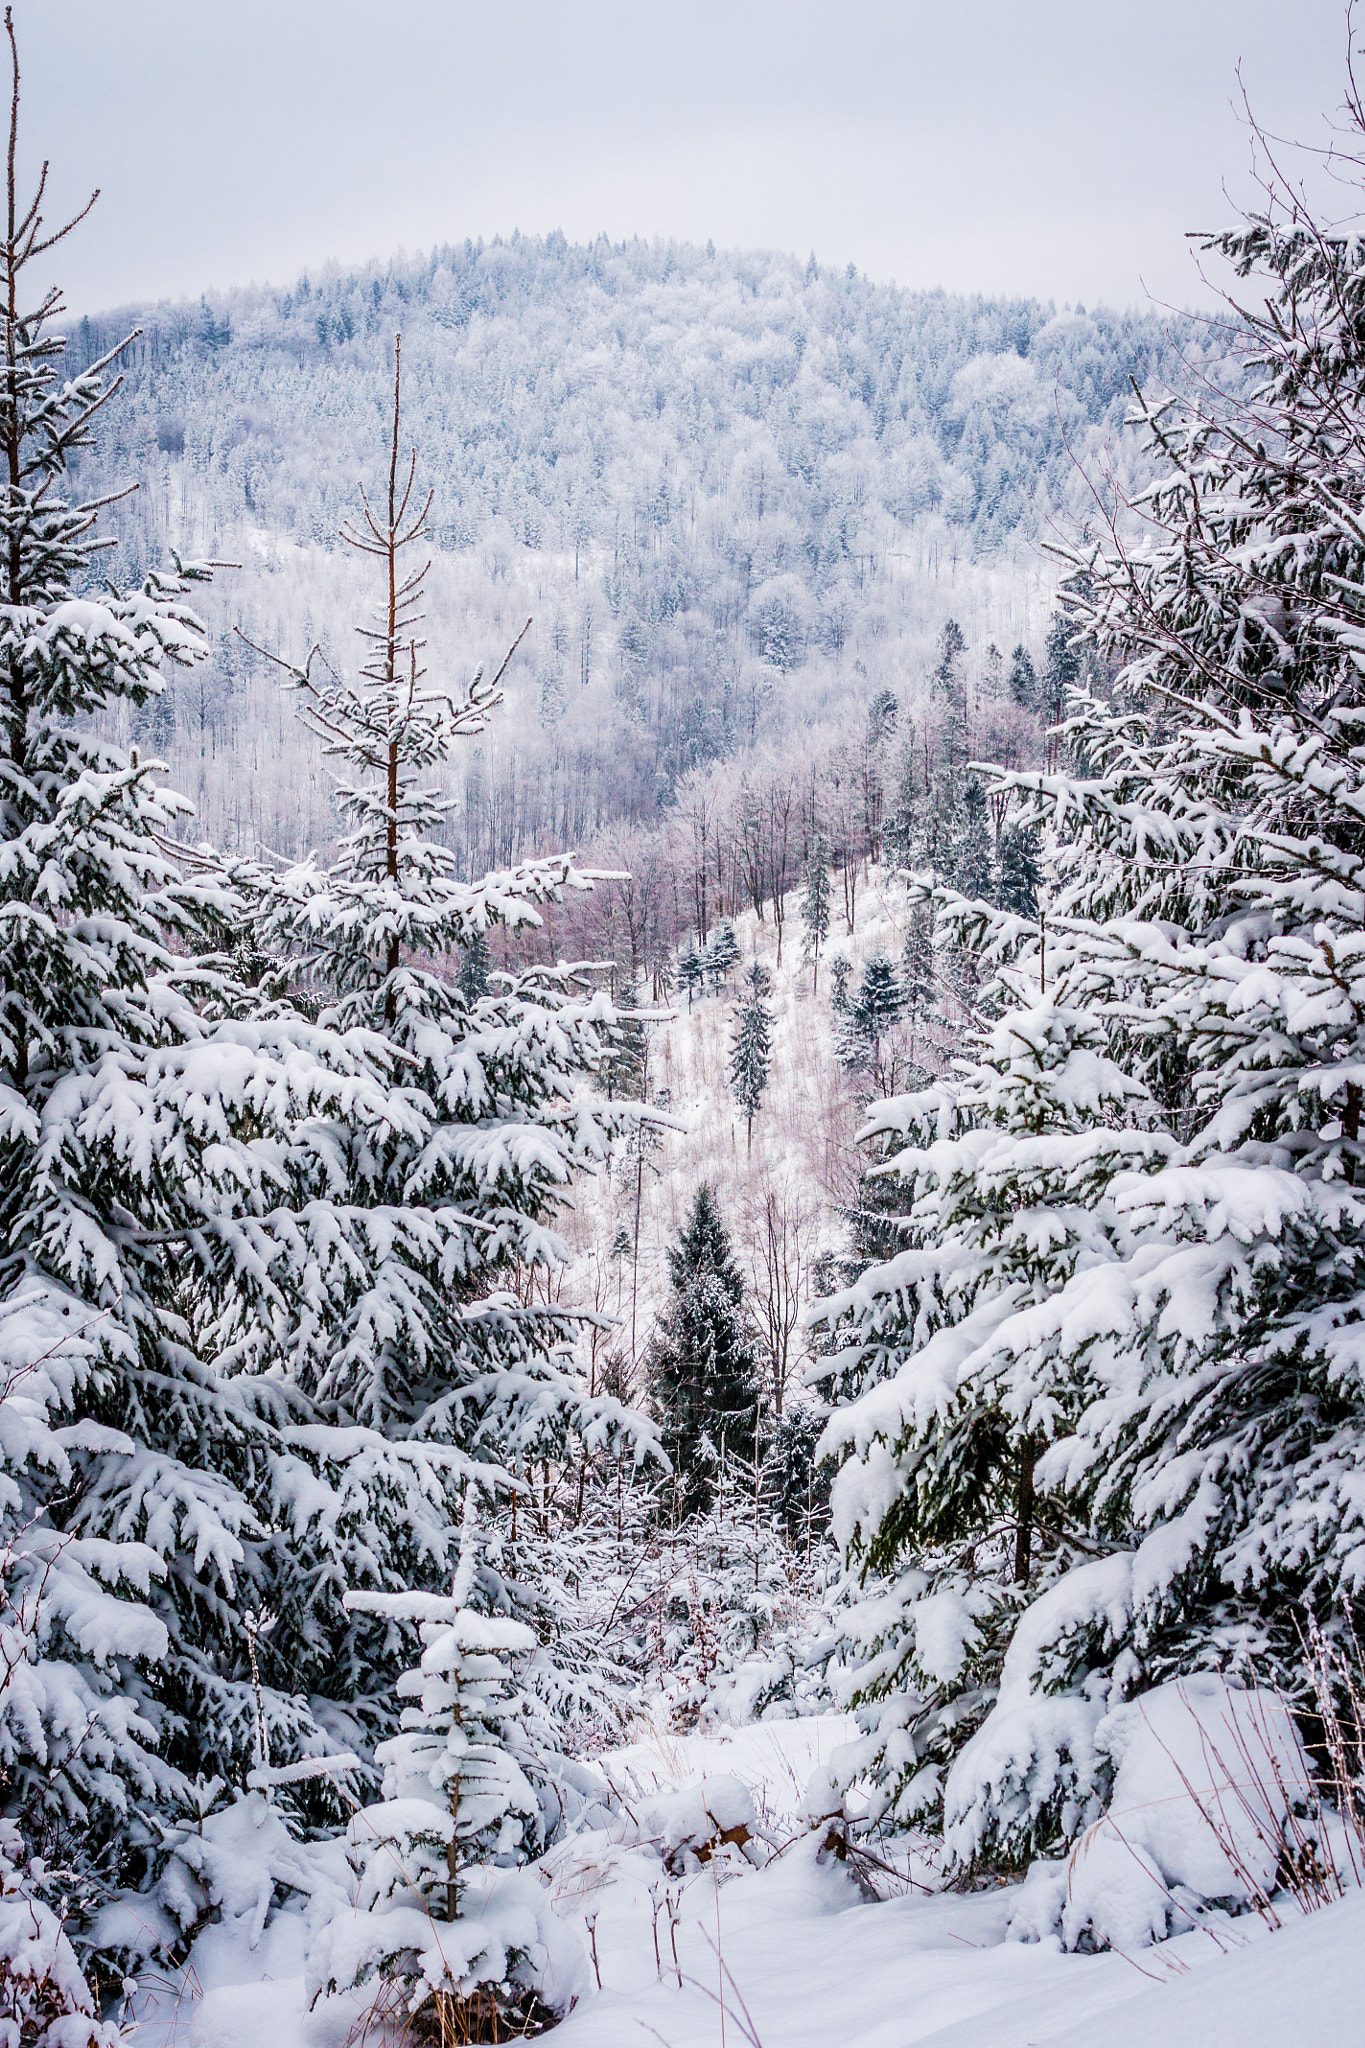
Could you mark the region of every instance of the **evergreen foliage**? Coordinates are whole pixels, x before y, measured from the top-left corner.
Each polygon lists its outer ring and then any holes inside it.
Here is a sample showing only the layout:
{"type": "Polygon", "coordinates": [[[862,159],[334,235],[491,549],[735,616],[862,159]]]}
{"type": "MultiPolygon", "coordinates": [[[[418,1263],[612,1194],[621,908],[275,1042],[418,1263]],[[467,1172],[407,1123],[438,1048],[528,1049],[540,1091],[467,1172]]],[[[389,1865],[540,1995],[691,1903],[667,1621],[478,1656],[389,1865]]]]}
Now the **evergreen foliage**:
{"type": "Polygon", "coordinates": [[[748,1146],[751,1150],[753,1121],[767,1086],[772,1049],[772,1018],[763,998],[767,973],[756,962],[749,975],[750,984],[737,1009],[731,1052],[730,1079],[738,1106],[746,1118],[748,1146]]]}
{"type": "Polygon", "coordinates": [[[1143,501],[1153,539],[1134,553],[1117,534],[1073,556],[1066,614],[1050,632],[1049,689],[1079,673],[1080,636],[1118,672],[1111,696],[1074,690],[1065,743],[1083,773],[1005,775],[1025,823],[1050,829],[1059,879],[1046,930],[940,893],[941,922],[989,962],[1001,1014],[952,1081],[881,1107],[869,1125],[902,1192],[909,1246],[825,1306],[843,1339],[831,1371],[854,1399],[832,1419],[824,1443],[846,1456],[834,1490],[834,1528],[868,1584],[848,1631],[869,1740],[857,1758],[898,1814],[936,1816],[958,1868],[1052,1852],[1103,1810],[1113,1764],[1092,1738],[1106,1708],[1201,1670],[1302,1689],[1304,1610],[1329,1639],[1354,1627],[1365,1547],[1361,1273],[1365,1258],[1360,1112],[1364,1074],[1358,648],[1365,637],[1361,472],[1352,452],[1364,429],[1365,240],[1312,223],[1291,194],[1285,211],[1253,219],[1212,246],[1266,290],[1266,310],[1244,314],[1254,342],[1254,401],[1144,415],[1165,469],[1143,501]]]}
{"type": "Polygon", "coordinates": [[[729,975],[741,958],[741,951],[730,919],[722,919],[715,927],[705,949],[706,972],[714,990],[719,990],[728,979],[729,975]]]}
{"type": "Polygon", "coordinates": [[[705,972],[705,963],[703,954],[694,939],[690,938],[678,957],[678,982],[686,991],[690,1010],[695,994],[704,986],[705,972]]]}
{"type": "Polygon", "coordinates": [[[758,1383],[755,1346],[743,1311],[743,1283],[712,1188],[704,1182],[698,1189],[689,1218],[676,1245],[667,1251],[671,1293],[651,1350],[651,1382],[663,1421],[662,1440],[674,1466],[681,1504],[691,1509],[710,1499],[719,1457],[753,1450],[758,1422],[758,1383]]]}
{"type": "Polygon", "coordinates": [[[814,964],[812,990],[818,989],[818,967],[821,947],[828,935],[831,918],[831,902],[828,848],[822,835],[817,834],[812,843],[806,865],[801,914],[806,937],[806,949],[814,964]]]}

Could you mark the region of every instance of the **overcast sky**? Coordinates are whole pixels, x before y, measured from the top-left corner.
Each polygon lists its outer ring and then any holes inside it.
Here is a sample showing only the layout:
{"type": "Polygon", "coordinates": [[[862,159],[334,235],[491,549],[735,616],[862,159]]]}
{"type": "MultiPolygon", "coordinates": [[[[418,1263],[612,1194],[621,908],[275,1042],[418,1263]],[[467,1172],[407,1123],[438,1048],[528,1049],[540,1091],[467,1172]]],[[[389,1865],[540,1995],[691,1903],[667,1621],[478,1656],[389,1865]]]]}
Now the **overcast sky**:
{"type": "Polygon", "coordinates": [[[1314,139],[1342,94],[1345,35],[1341,0],[764,0],[226,0],[14,0],[24,69],[26,154],[52,158],[54,202],[103,188],[96,218],[64,252],[61,273],[76,309],[203,290],[452,240],[561,227],[572,239],[640,234],[789,249],[905,284],[1125,304],[1200,296],[1182,232],[1227,218],[1223,182],[1245,195],[1249,143],[1234,111],[1237,61],[1264,123],[1314,139]]]}

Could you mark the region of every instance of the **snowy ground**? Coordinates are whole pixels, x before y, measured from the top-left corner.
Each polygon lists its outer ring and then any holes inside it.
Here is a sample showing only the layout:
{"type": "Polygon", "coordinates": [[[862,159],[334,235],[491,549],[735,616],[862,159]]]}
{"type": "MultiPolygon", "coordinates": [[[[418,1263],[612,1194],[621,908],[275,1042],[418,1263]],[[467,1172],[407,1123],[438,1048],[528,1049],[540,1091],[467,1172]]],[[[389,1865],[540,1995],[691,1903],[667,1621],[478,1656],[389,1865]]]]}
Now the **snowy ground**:
{"type": "MultiPolygon", "coordinates": [[[[1365,1898],[1355,1895],[1272,1936],[1253,1915],[1128,1957],[1112,1953],[1088,1958],[1003,1939],[1010,1892],[900,1896],[869,1903],[837,1862],[817,1862],[815,1838],[798,1839],[770,1865],[717,1880],[706,1869],[676,1885],[678,1985],[664,1899],[669,1887],[655,1851],[623,1841],[623,1832],[576,1836],[551,1858],[552,1897],[566,1918],[594,1926],[602,1990],[590,1991],[554,2037],[566,2048],[813,2048],[909,2048],[1158,2048],[1333,2048],[1365,2039],[1365,1898]]],[[[289,1912],[278,1914],[254,1949],[221,1927],[201,1935],[180,1985],[166,1987],[135,2034],[136,2048],[341,2048],[352,2015],[312,2016],[303,2010],[302,1920],[289,1912]]],[[[629,1800],[724,1771],[743,1779],[771,1832],[791,1835],[808,1776],[848,1734],[843,1717],[830,1716],[700,1736],[659,1735],[602,1759],[629,1800]]]]}

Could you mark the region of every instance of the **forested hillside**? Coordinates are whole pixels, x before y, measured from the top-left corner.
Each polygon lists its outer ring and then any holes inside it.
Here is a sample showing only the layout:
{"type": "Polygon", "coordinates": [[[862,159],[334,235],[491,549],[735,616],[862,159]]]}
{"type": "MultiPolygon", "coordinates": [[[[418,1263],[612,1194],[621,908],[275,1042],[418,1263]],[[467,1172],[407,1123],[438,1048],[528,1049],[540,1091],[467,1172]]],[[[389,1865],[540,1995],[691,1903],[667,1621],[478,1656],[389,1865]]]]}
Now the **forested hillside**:
{"type": "Polygon", "coordinates": [[[215,841],[294,853],[331,835],[330,784],[279,703],[274,676],[232,630],[301,658],[314,638],[342,662],[358,600],[353,565],[335,553],[336,526],[360,476],[373,481],[395,331],[403,330],[408,371],[405,421],[435,491],[427,628],[436,662],[452,677],[500,655],[529,614],[534,621],[509,680],[511,715],[459,764],[465,807],[449,828],[469,872],[552,845],[583,845],[608,822],[652,819],[690,771],[761,743],[803,746],[806,729],[859,718],[877,691],[922,679],[950,615],[975,650],[1041,647],[1052,586],[1038,540],[1089,515],[1106,466],[1131,487],[1148,461],[1121,422],[1135,382],[1158,390],[1217,349],[1206,330],[1156,313],[1133,315],[910,292],[785,256],[643,243],[572,246],[555,236],[439,249],[422,258],[86,319],[73,332],[78,360],[89,360],[139,326],[99,451],[83,457],[83,489],[141,488],[113,509],[115,580],[135,581],[170,548],[241,563],[205,596],[212,659],[158,704],[143,737],[167,756],[215,841]]]}

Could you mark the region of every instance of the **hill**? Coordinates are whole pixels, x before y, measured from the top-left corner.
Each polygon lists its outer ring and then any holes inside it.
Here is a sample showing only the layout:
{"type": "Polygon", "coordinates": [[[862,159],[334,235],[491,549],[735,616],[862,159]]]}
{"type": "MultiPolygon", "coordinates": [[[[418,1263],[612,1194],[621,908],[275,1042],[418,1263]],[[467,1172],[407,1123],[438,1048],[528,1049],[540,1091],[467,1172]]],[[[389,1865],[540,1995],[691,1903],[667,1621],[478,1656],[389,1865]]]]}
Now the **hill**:
{"type": "Polygon", "coordinates": [[[1121,424],[1133,383],[1162,388],[1209,344],[1187,321],[901,290],[785,256],[666,244],[570,245],[558,236],[449,247],[384,265],[87,318],[72,335],[78,360],[91,360],[136,325],[100,453],[81,480],[92,493],[140,484],[115,510],[115,580],[131,580],[171,548],[241,562],[207,597],[216,661],[151,715],[144,739],[166,755],[213,839],[292,852],[331,836],[330,782],[282,707],[268,668],[230,632],[300,656],[314,638],[342,662],[369,593],[334,538],[358,479],[379,474],[394,332],[404,331],[405,423],[435,493],[431,633],[436,668],[458,680],[478,658],[498,658],[529,612],[535,619],[512,680],[509,714],[469,758],[462,837],[471,867],[550,843],[581,844],[610,820],[652,817],[690,770],[768,740],[831,724],[925,665],[946,618],[958,618],[971,646],[1040,644],[1052,581],[1036,542],[1094,508],[1085,474],[1104,460],[1133,482],[1138,458],[1121,424]]]}

